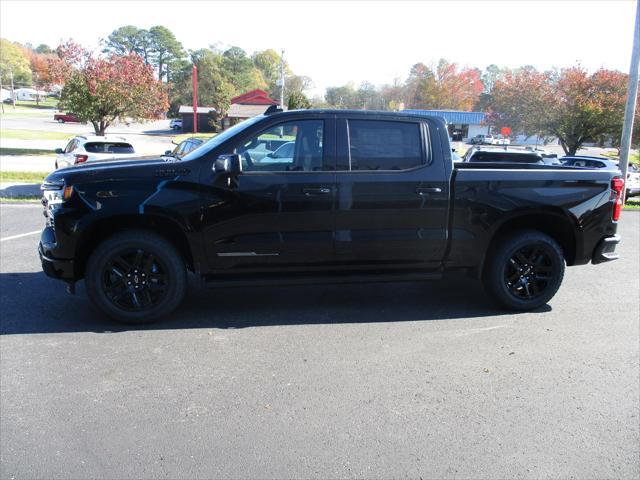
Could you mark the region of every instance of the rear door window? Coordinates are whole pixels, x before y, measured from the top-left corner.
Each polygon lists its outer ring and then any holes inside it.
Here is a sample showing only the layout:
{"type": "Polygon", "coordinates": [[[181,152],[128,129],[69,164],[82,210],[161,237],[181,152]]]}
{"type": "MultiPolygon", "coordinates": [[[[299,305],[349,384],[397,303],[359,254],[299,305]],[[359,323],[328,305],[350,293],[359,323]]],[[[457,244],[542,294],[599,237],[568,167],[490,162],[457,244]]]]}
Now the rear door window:
{"type": "Polygon", "coordinates": [[[74,139],[70,141],[65,148],[64,153],[69,153],[76,149],[77,144],[77,140],[74,139]]]}
{"type": "Polygon", "coordinates": [[[514,153],[494,152],[478,151],[473,154],[469,160],[469,162],[501,162],[510,163],[540,163],[542,160],[540,156],[523,153],[514,153]]]}
{"type": "Polygon", "coordinates": [[[424,156],[422,146],[422,139],[419,123],[415,122],[384,121],[378,120],[348,120],[350,167],[351,171],[405,170],[417,167],[424,164],[424,156]]]}
{"type": "Polygon", "coordinates": [[[130,154],[135,153],[133,146],[131,144],[123,142],[89,142],[84,145],[85,150],[90,153],[94,153],[119,154],[130,154]]]}

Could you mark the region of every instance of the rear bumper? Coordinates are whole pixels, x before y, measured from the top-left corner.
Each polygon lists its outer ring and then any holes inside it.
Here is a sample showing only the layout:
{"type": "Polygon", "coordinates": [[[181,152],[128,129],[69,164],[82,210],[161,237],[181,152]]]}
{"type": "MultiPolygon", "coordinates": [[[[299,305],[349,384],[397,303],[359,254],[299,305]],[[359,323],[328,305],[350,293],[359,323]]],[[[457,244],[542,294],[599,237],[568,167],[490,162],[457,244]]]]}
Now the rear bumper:
{"type": "Polygon", "coordinates": [[[612,236],[603,238],[598,244],[595,249],[592,258],[592,264],[598,264],[615,260],[619,258],[619,254],[614,251],[621,239],[620,235],[614,235],[612,236]]]}

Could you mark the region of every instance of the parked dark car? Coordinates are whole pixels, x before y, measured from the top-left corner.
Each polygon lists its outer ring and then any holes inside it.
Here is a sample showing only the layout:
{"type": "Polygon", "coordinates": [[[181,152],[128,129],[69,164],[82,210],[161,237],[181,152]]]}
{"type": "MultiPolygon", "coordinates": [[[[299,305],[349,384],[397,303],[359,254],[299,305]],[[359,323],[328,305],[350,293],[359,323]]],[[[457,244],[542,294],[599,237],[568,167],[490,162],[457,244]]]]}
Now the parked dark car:
{"type": "Polygon", "coordinates": [[[198,138],[189,138],[179,143],[173,150],[169,150],[165,151],[164,156],[173,157],[179,159],[186,155],[202,144],[205,140],[198,138]]]}
{"type": "Polygon", "coordinates": [[[624,183],[618,171],[557,167],[537,163],[465,162],[453,163],[446,125],[443,119],[391,112],[312,110],[279,112],[272,106],[266,113],[229,128],[176,162],[164,158],[97,162],[56,171],[47,177],[42,187],[46,222],[38,249],[44,271],[50,276],[64,280],[74,292],[74,282],[84,278],[89,297],[98,308],[114,318],[130,322],[150,321],[169,313],[181,303],[187,287],[187,272],[192,272],[208,286],[236,286],[247,289],[262,284],[420,280],[440,279],[445,271],[462,271],[482,281],[489,296],[505,309],[532,310],[551,300],[562,282],[565,267],[616,260],[617,224],[622,205],[620,198],[624,183]],[[272,152],[293,141],[293,156],[273,156],[272,152]]]}

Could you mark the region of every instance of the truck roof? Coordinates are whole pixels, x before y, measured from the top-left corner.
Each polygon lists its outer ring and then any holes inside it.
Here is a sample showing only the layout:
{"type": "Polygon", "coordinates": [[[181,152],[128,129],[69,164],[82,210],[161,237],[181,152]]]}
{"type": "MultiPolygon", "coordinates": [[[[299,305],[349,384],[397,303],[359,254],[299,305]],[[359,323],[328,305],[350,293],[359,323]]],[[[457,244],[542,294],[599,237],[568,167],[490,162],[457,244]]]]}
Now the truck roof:
{"type": "Polygon", "coordinates": [[[286,116],[298,114],[325,114],[369,116],[376,117],[384,116],[393,117],[403,117],[415,119],[436,118],[445,121],[443,117],[435,116],[426,117],[416,113],[400,111],[363,110],[349,109],[301,109],[299,110],[290,110],[284,111],[278,110],[271,113],[265,112],[264,116],[286,116]]]}

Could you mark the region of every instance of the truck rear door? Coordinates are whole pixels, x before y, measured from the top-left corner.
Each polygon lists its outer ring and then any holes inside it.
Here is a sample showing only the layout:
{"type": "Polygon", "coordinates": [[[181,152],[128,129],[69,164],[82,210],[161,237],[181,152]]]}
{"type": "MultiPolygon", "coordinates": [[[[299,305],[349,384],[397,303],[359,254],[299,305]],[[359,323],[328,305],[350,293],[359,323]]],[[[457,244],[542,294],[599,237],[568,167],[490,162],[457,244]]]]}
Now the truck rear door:
{"type": "Polygon", "coordinates": [[[443,259],[447,245],[449,178],[445,171],[440,135],[431,135],[436,141],[430,141],[429,124],[417,118],[345,114],[337,119],[337,183],[335,244],[337,261],[384,268],[413,267],[436,268],[443,259]]]}

